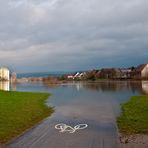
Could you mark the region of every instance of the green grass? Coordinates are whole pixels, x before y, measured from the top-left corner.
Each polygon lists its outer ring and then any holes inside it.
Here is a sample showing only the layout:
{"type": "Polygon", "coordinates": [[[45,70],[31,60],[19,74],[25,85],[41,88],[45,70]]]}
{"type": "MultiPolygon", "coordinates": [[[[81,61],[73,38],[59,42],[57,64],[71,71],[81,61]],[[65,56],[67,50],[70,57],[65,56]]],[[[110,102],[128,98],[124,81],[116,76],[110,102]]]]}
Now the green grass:
{"type": "Polygon", "coordinates": [[[44,118],[48,116],[53,112],[53,108],[49,107],[48,108],[45,104],[46,99],[50,96],[49,95],[48,93],[43,93],[15,92],[8,92],[0,91],[0,144],[5,143],[13,137],[14,137],[20,134],[27,129],[31,127],[44,118]]]}
{"type": "Polygon", "coordinates": [[[139,133],[148,134],[148,96],[133,96],[128,102],[124,104],[122,104],[122,110],[121,114],[117,119],[119,129],[122,133],[131,134],[137,134],[139,133]]]}

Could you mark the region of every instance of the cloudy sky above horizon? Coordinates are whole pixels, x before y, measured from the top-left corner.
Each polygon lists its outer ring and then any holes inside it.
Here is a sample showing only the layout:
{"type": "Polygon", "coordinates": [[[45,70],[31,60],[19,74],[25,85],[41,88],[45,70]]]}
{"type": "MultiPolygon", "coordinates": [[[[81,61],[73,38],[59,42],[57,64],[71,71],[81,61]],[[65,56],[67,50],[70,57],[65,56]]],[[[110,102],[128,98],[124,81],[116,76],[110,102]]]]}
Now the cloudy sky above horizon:
{"type": "Polygon", "coordinates": [[[69,71],[82,70],[105,67],[126,67],[148,62],[148,1],[146,0],[70,0],[0,0],[0,66],[6,66],[17,72],[35,72],[58,71],[69,71]]]}

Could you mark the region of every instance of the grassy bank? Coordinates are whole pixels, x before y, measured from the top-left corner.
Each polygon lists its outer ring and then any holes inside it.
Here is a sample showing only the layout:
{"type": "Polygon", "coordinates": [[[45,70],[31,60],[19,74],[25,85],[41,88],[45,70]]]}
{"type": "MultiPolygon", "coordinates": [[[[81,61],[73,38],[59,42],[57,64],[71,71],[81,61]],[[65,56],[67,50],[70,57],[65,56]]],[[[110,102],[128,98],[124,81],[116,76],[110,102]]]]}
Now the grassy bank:
{"type": "Polygon", "coordinates": [[[0,142],[1,144],[6,142],[11,139],[11,138],[16,136],[32,126],[43,119],[44,118],[48,116],[53,112],[53,108],[50,108],[45,105],[45,100],[48,98],[49,94],[47,93],[38,93],[18,92],[8,92],[0,91],[0,142]]]}
{"type": "Polygon", "coordinates": [[[131,134],[135,134],[139,133],[148,134],[148,96],[133,96],[128,102],[124,104],[122,104],[122,111],[121,115],[117,118],[118,126],[121,132],[124,133],[131,134]]]}

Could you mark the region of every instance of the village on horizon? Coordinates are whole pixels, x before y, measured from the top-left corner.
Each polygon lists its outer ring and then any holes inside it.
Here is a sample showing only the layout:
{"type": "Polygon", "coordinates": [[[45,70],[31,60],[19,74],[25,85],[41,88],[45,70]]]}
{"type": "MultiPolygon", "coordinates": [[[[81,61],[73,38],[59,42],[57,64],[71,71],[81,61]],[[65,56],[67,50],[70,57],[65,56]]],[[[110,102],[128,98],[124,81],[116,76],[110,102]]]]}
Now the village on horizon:
{"type": "Polygon", "coordinates": [[[109,68],[95,69],[87,71],[71,73],[62,75],[62,76],[54,78],[56,77],[54,76],[49,76],[45,78],[41,77],[30,77],[26,78],[24,77],[17,79],[17,74],[14,72],[11,73],[9,69],[5,67],[1,67],[0,70],[0,81],[20,82],[25,81],[46,81],[55,80],[56,82],[57,78],[59,80],[89,80],[106,79],[132,79],[137,80],[146,79],[147,81],[148,77],[148,64],[142,64],[135,67],[133,66],[129,68],[109,68]]]}
{"type": "Polygon", "coordinates": [[[136,67],[124,68],[108,68],[96,69],[84,72],[78,72],[74,74],[69,75],[65,75],[65,78],[70,79],[77,80],[82,79],[82,80],[84,79],[89,80],[106,79],[136,79],[134,80],[148,79],[148,64],[141,64],[136,67]]]}

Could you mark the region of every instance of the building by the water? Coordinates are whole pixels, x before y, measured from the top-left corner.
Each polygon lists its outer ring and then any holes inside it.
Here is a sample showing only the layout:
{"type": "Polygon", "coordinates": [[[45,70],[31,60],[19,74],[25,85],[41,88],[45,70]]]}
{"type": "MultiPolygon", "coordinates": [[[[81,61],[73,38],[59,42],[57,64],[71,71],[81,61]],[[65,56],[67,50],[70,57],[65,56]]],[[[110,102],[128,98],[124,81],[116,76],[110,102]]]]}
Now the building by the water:
{"type": "Polygon", "coordinates": [[[0,70],[0,80],[3,81],[9,81],[10,79],[10,70],[9,69],[5,67],[1,67],[0,70]]]}

